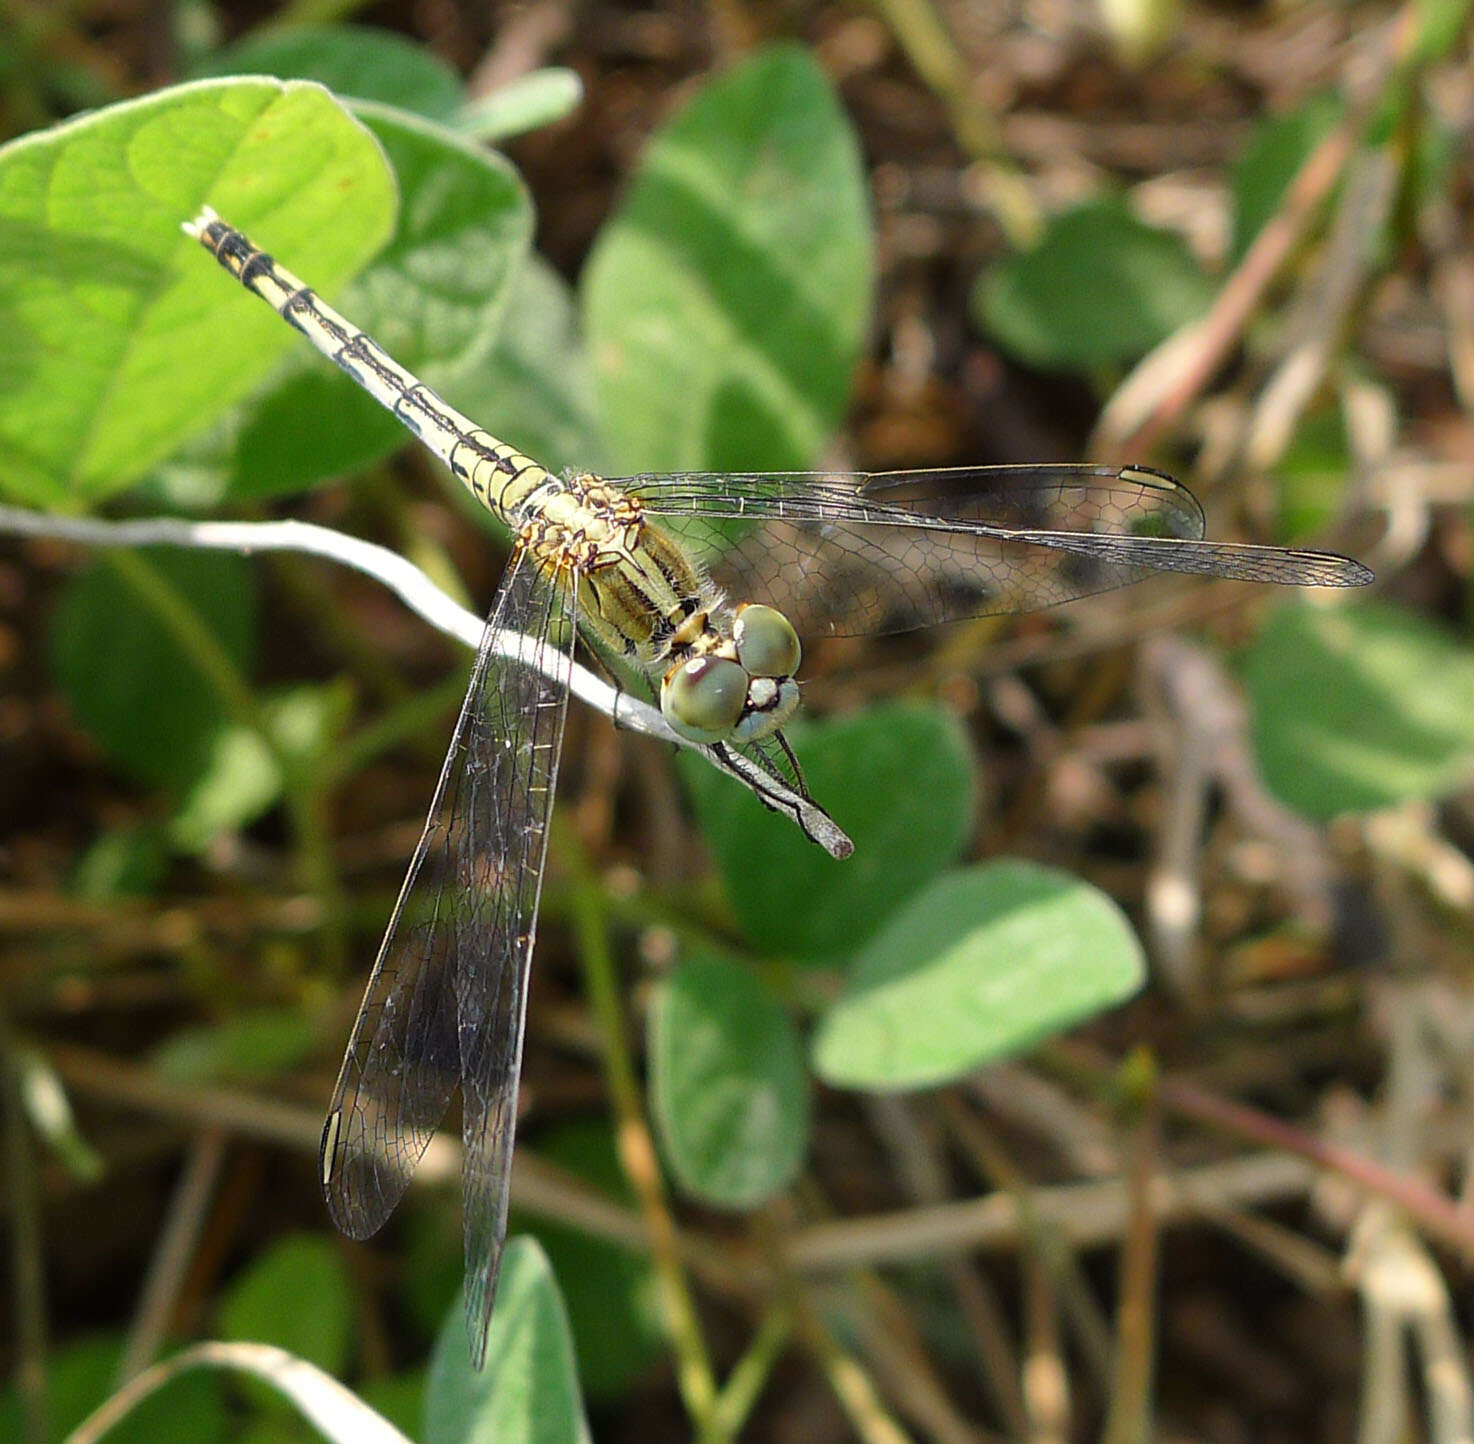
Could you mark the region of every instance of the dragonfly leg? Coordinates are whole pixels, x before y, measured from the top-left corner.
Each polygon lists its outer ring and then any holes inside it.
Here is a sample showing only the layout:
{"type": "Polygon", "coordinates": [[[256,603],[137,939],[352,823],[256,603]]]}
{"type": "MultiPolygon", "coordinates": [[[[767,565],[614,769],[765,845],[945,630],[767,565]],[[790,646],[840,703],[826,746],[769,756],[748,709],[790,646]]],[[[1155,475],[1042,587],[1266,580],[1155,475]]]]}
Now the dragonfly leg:
{"type": "Polygon", "coordinates": [[[783,732],[779,730],[773,734],[774,739],[781,748],[793,771],[798,793],[805,801],[813,802],[813,797],[809,790],[797,757],[783,732]]]}

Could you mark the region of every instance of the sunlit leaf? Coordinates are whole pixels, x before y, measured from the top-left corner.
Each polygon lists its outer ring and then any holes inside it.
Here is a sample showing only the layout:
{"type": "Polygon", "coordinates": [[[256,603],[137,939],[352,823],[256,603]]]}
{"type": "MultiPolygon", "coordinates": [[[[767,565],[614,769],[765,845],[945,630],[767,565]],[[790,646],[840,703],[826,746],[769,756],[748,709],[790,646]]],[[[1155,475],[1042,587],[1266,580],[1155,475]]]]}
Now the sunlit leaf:
{"type": "Polygon", "coordinates": [[[289,329],[237,286],[202,284],[212,260],[179,229],[207,201],[267,244],[307,257],[322,285],[333,290],[371,256],[392,228],[396,190],[377,141],[318,85],[259,80],[199,81],[101,110],[0,148],[0,317],[6,341],[0,352],[0,491],[32,503],[74,509],[125,487],[252,389],[293,339],[289,329]]]}
{"type": "Polygon", "coordinates": [[[952,1080],[989,1061],[1018,1052],[1129,997],[1145,978],[1143,950],[1118,906],[1103,894],[1067,873],[1009,859],[943,875],[899,911],[858,955],[841,997],[823,1016],[813,1042],[814,1069],[829,1083],[856,1088],[901,1089],[934,1086],[952,1080]]]}
{"type": "Polygon", "coordinates": [[[793,46],[762,52],[713,81],[650,142],[622,206],[601,231],[583,276],[582,298],[596,375],[601,423],[617,470],[800,467],[812,463],[844,411],[868,318],[873,277],[868,192],[853,128],[813,56],[793,46]]]}
{"type": "MultiPolygon", "coordinates": [[[[358,102],[354,110],[380,140],[404,191],[398,227],[389,243],[348,287],[324,285],[311,246],[276,247],[277,259],[314,289],[322,289],[335,308],[454,404],[476,411],[486,398],[481,372],[491,357],[512,285],[529,243],[532,215],[524,186],[508,162],[406,112],[358,102]]],[[[292,491],[369,465],[413,440],[402,424],[310,346],[257,298],[243,297],[294,344],[268,385],[162,470],[159,480],[171,496],[192,506],[214,505],[226,497],[260,496],[292,491]]],[[[242,289],[219,270],[198,282],[216,292],[242,289]]],[[[476,416],[494,431],[499,415],[476,416]]]]}

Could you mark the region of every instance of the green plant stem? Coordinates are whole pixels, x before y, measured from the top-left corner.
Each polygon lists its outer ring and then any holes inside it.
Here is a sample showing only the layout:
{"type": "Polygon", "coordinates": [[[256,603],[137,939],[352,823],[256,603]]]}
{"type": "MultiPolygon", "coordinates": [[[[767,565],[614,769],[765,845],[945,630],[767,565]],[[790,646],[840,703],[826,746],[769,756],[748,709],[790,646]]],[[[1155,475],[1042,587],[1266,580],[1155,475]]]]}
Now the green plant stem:
{"type": "Polygon", "coordinates": [[[799,1336],[820,1365],[841,1405],[864,1444],[910,1444],[909,1437],[887,1410],[866,1371],[840,1345],[809,1306],[805,1304],[797,1309],[796,1325],[799,1336]]]}
{"type": "Polygon", "coordinates": [[[259,735],[278,769],[294,847],[294,870],[298,883],[324,899],[322,941],[329,965],[340,971],[346,959],[345,902],[332,860],[324,794],[316,780],[305,774],[282,748],[245,678],[185,598],[139,553],[122,548],[104,551],[109,563],[153,612],[220,697],[233,721],[259,735]]]}
{"type": "Polygon", "coordinates": [[[664,1324],[675,1355],[677,1380],[687,1410],[702,1438],[713,1422],[717,1400],[715,1378],[683,1263],[675,1224],[667,1203],[654,1142],[646,1125],[643,1099],[626,1038],[601,891],[571,830],[560,829],[560,845],[574,872],[573,919],[586,990],[602,1040],[605,1074],[616,1116],[616,1140],[621,1163],[634,1190],[649,1233],[664,1324]]]}
{"type": "Polygon", "coordinates": [[[699,1444],[725,1444],[738,1436],[793,1331],[795,1319],[792,1307],[778,1303],[765,1314],[750,1344],[723,1384],[708,1424],[699,1437],[699,1444]]]}

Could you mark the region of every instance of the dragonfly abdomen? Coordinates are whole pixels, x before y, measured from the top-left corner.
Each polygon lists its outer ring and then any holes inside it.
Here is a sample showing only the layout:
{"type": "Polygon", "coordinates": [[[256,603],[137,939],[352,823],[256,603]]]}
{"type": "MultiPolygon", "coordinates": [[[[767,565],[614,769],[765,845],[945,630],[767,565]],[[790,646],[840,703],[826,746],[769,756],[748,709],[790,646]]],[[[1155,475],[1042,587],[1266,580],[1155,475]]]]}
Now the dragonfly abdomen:
{"type": "Polygon", "coordinates": [[[242,285],[272,306],[281,316],[395,416],[447,466],[485,506],[515,527],[514,513],[524,498],[550,478],[542,466],[473,423],[397,362],[366,333],[341,316],[314,291],[207,207],[185,227],[242,285]]]}

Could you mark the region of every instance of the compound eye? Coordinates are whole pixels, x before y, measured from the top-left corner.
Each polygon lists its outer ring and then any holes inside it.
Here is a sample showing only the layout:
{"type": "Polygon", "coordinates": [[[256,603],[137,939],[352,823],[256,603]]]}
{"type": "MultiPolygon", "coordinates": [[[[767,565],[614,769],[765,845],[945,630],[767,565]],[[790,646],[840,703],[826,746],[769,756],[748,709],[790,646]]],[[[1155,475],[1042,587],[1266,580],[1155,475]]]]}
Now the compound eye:
{"type": "Polygon", "coordinates": [[[707,656],[688,660],[671,669],[666,675],[661,690],[661,710],[674,730],[693,741],[706,744],[718,742],[730,736],[746,705],[749,678],[743,667],[726,658],[707,656]]]}
{"type": "Polygon", "coordinates": [[[797,672],[801,659],[801,647],[796,633],[786,617],[774,608],[759,604],[747,604],[738,609],[733,626],[733,636],[741,665],[750,675],[773,678],[791,677],[797,672]]]}

